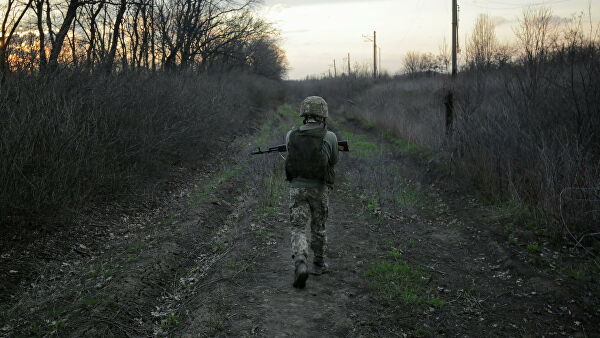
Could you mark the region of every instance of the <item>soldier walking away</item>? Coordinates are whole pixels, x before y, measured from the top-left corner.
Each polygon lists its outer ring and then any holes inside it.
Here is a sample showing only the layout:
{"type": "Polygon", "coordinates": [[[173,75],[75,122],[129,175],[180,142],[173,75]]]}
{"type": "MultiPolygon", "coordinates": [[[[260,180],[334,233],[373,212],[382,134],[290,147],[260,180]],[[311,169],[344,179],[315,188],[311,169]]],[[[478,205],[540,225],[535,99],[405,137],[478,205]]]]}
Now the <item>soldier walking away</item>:
{"type": "Polygon", "coordinates": [[[328,107],[326,102],[323,98],[316,96],[310,96],[303,100],[300,111],[300,116],[304,119],[302,126],[293,128],[286,136],[288,155],[285,163],[286,177],[290,184],[290,214],[292,258],[295,264],[294,287],[301,289],[305,287],[309,272],[307,264],[308,260],[308,245],[306,233],[306,227],[310,224],[311,234],[311,241],[310,245],[314,255],[311,273],[318,275],[327,272],[328,266],[325,261],[327,242],[325,225],[328,215],[329,192],[333,187],[335,179],[335,172],[334,167],[339,158],[337,136],[332,132],[327,130],[328,107]]]}

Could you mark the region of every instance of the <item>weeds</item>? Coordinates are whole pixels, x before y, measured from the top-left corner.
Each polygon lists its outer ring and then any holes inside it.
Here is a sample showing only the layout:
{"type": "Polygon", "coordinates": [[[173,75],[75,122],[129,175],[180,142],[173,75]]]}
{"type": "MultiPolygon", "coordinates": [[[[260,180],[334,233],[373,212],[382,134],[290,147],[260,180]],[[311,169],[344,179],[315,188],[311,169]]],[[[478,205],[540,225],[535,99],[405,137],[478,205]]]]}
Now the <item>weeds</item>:
{"type": "Polygon", "coordinates": [[[352,147],[352,151],[350,152],[350,156],[365,160],[371,160],[379,155],[379,147],[374,142],[368,141],[366,135],[359,134],[355,134],[347,131],[340,131],[339,134],[346,140],[350,143],[352,147]]]}
{"type": "Polygon", "coordinates": [[[394,196],[394,200],[396,204],[402,207],[416,207],[425,204],[426,199],[422,191],[416,188],[408,185],[402,187],[396,192],[394,196]]]}
{"type": "Polygon", "coordinates": [[[178,325],[180,321],[176,314],[172,313],[168,313],[165,319],[161,321],[160,326],[163,329],[167,329],[172,328],[178,325]]]}
{"type": "Polygon", "coordinates": [[[428,295],[426,289],[426,283],[428,278],[420,268],[411,266],[402,259],[402,253],[399,249],[392,248],[388,253],[389,258],[373,263],[368,270],[366,275],[370,278],[370,285],[380,297],[389,301],[397,300],[406,305],[422,305],[426,304],[436,307],[441,307],[446,303],[442,300],[428,295]]]}
{"type": "Polygon", "coordinates": [[[170,167],[199,161],[224,148],[223,137],[244,131],[252,115],[246,107],[253,106],[258,97],[271,97],[277,90],[272,82],[244,75],[200,76],[182,76],[167,74],[126,74],[103,78],[81,73],[67,71],[52,76],[11,74],[10,85],[3,87],[0,96],[0,156],[3,160],[0,164],[0,226],[6,226],[21,219],[37,219],[64,216],[79,206],[99,200],[114,200],[115,196],[130,196],[139,186],[169,175],[170,167]],[[225,83],[236,82],[236,87],[222,90],[225,83]]]}
{"type": "Polygon", "coordinates": [[[268,239],[276,238],[277,236],[277,234],[273,232],[265,230],[259,229],[260,230],[256,230],[255,233],[257,236],[262,237],[268,239]]]}
{"type": "Polygon", "coordinates": [[[136,254],[137,253],[148,246],[148,243],[145,242],[140,240],[137,240],[127,249],[128,253],[132,254],[136,254]]]}
{"type": "Polygon", "coordinates": [[[240,165],[229,168],[225,168],[212,177],[209,182],[206,182],[203,186],[192,193],[192,202],[196,203],[196,204],[204,202],[212,202],[217,201],[216,197],[212,196],[222,184],[238,174],[242,168],[240,165]]]}
{"type": "Polygon", "coordinates": [[[365,207],[365,208],[369,213],[371,215],[376,215],[376,211],[380,209],[378,201],[376,197],[377,196],[372,195],[358,194],[357,196],[365,207]]]}

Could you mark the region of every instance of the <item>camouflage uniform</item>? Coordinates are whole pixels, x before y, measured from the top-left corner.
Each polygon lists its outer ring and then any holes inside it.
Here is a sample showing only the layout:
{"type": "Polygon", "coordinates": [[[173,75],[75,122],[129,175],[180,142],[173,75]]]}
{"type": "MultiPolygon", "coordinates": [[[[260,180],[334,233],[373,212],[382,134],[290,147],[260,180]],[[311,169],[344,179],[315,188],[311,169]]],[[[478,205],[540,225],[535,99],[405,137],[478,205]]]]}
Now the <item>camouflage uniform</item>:
{"type": "MultiPolygon", "coordinates": [[[[326,183],[322,180],[299,176],[293,178],[290,182],[290,197],[289,204],[290,212],[291,234],[292,257],[295,262],[306,262],[308,257],[308,244],[306,232],[306,227],[310,225],[311,233],[311,248],[314,253],[314,263],[323,264],[326,252],[327,242],[325,225],[328,215],[329,192],[334,182],[326,183]]],[[[339,158],[336,134],[330,131],[326,131],[321,146],[321,152],[326,156],[329,167],[333,169],[339,158]]],[[[303,103],[302,116],[308,116],[315,115],[328,118],[327,103],[321,97],[308,97],[303,103]]],[[[298,128],[303,132],[325,127],[321,125],[312,125],[306,124],[298,128]]],[[[286,145],[290,143],[291,130],[286,136],[286,145]]]]}
{"type": "Polygon", "coordinates": [[[320,187],[306,188],[290,188],[290,212],[291,234],[292,258],[296,261],[306,261],[308,256],[308,248],[306,232],[306,227],[310,224],[311,234],[311,248],[314,253],[314,263],[323,264],[327,245],[327,241],[325,225],[328,215],[329,189],[326,185],[320,187]]]}

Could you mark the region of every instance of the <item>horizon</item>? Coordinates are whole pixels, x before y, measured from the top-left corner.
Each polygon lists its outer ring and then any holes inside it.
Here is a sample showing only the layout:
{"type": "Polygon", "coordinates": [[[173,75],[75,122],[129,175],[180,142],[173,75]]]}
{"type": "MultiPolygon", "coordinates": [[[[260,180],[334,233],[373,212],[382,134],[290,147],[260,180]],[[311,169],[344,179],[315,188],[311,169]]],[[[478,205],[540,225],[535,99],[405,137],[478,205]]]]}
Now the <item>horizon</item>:
{"type": "MultiPolygon", "coordinates": [[[[381,51],[381,70],[394,75],[401,70],[403,56],[409,51],[438,53],[439,47],[445,38],[447,44],[451,46],[451,0],[428,2],[418,0],[402,1],[384,0],[370,1],[354,0],[350,1],[334,0],[319,1],[313,0],[266,0],[259,11],[268,20],[281,30],[281,46],[286,53],[289,69],[286,79],[295,80],[303,79],[309,76],[323,76],[334,72],[333,65],[335,58],[338,74],[345,73],[347,68],[347,54],[350,53],[351,67],[368,67],[372,70],[373,46],[364,36],[372,37],[373,31],[377,31],[377,43],[381,51]],[[360,14],[361,20],[349,21],[341,18],[358,18],[360,14]]],[[[477,16],[481,14],[487,14],[496,22],[496,35],[499,41],[504,43],[514,41],[514,28],[524,9],[530,6],[542,6],[549,7],[556,19],[567,22],[577,15],[582,15],[586,19],[597,23],[599,17],[594,11],[600,1],[582,0],[527,1],[523,0],[475,0],[459,1],[459,46],[464,51],[465,42],[477,16]]]]}

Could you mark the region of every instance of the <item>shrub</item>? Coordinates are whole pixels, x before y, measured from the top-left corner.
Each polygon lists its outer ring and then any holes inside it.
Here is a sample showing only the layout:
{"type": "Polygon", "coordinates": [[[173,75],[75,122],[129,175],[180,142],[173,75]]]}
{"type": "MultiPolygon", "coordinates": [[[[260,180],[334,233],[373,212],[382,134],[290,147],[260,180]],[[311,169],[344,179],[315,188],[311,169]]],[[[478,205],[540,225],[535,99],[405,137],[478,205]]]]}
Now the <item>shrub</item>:
{"type": "Polygon", "coordinates": [[[207,158],[214,151],[221,150],[231,136],[246,130],[248,122],[271,100],[280,95],[275,82],[243,74],[214,75],[122,73],[117,76],[104,76],[75,72],[64,72],[49,76],[12,73],[6,81],[11,85],[0,88],[0,141],[0,224],[5,225],[24,218],[56,217],[88,202],[114,198],[128,192],[135,186],[155,179],[166,174],[169,167],[207,158]]]}

